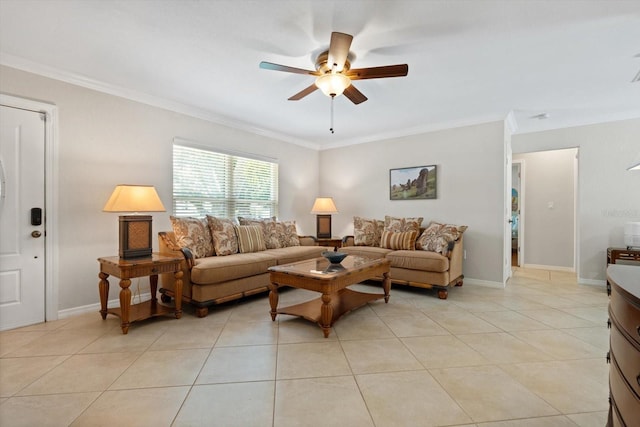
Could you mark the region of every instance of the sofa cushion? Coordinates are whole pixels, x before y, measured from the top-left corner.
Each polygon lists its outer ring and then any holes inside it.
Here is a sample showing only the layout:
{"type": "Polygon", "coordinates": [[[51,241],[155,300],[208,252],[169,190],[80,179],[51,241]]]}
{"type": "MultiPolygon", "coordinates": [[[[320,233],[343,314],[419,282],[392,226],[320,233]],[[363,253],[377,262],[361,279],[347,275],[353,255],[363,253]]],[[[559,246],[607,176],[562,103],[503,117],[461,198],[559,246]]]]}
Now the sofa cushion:
{"type": "Polygon", "coordinates": [[[275,217],[267,218],[252,218],[238,217],[239,225],[249,225],[258,226],[262,228],[264,241],[267,249],[273,249],[281,247],[277,229],[275,217]]]}
{"type": "Polygon", "coordinates": [[[276,221],[276,227],[275,227],[280,248],[285,248],[295,246],[300,246],[300,241],[297,232],[296,221],[276,221]]]}
{"type": "Polygon", "coordinates": [[[447,224],[443,224],[440,230],[440,233],[449,235],[454,241],[459,239],[460,236],[467,230],[468,226],[461,225],[447,224]]]}
{"type": "Polygon", "coordinates": [[[410,217],[404,218],[388,216],[388,214],[385,218],[385,222],[384,229],[387,231],[403,232],[404,231],[416,231],[416,233],[420,233],[420,228],[424,217],[410,217]]]}
{"type": "Polygon", "coordinates": [[[238,252],[238,242],[233,220],[223,218],[219,218],[207,215],[207,222],[212,236],[215,255],[222,256],[233,254],[238,252]]]}
{"type": "Polygon", "coordinates": [[[290,247],[268,250],[268,253],[277,259],[277,264],[280,265],[289,263],[321,257],[322,251],[331,250],[332,248],[317,246],[292,246],[290,247]]]}
{"type": "Polygon", "coordinates": [[[437,252],[447,255],[451,243],[457,240],[467,228],[467,226],[458,226],[450,224],[443,224],[432,221],[422,234],[416,241],[416,248],[421,250],[437,252]]]}
{"type": "Polygon", "coordinates": [[[267,250],[264,240],[264,235],[261,227],[250,225],[242,225],[238,226],[234,226],[238,240],[239,253],[249,253],[267,250]]]}
{"type": "Polygon", "coordinates": [[[191,282],[202,285],[219,283],[265,273],[269,267],[277,265],[276,259],[266,251],[261,252],[234,254],[220,257],[216,256],[203,258],[195,260],[195,264],[191,271],[191,282]]]}
{"type": "Polygon", "coordinates": [[[400,250],[414,250],[417,236],[417,232],[415,230],[403,232],[394,232],[385,230],[382,234],[381,239],[380,247],[389,249],[400,250]]]}
{"type": "Polygon", "coordinates": [[[360,256],[365,257],[376,259],[385,258],[386,255],[392,251],[391,249],[369,246],[344,246],[340,248],[340,252],[346,253],[350,255],[360,256]]]}
{"type": "Polygon", "coordinates": [[[380,220],[363,218],[362,217],[354,216],[354,245],[359,246],[370,246],[379,247],[380,245],[381,235],[384,228],[384,221],[380,220]]]}
{"type": "Polygon", "coordinates": [[[195,258],[208,257],[214,255],[214,251],[212,237],[206,219],[187,217],[179,217],[169,216],[175,236],[176,243],[181,248],[188,248],[192,253],[195,258]]]}
{"type": "Polygon", "coordinates": [[[387,254],[386,257],[391,263],[391,267],[403,268],[413,270],[440,272],[446,272],[449,268],[449,260],[447,257],[435,252],[425,251],[398,250],[387,254]]]}

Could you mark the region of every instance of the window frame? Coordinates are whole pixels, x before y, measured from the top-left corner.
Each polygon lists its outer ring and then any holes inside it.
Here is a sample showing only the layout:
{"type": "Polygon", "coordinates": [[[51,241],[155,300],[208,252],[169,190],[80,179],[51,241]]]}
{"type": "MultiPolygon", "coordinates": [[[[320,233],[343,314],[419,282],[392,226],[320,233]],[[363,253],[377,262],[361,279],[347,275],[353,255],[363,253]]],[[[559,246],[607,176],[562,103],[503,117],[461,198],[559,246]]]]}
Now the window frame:
{"type": "Polygon", "coordinates": [[[234,219],[239,216],[250,217],[277,217],[279,209],[279,163],[277,159],[253,154],[226,150],[179,138],[174,138],[172,145],[172,214],[177,217],[196,217],[203,218],[208,214],[213,216],[234,219]],[[195,194],[190,197],[176,193],[176,162],[176,147],[184,147],[188,149],[204,151],[217,156],[222,156],[225,170],[211,177],[211,183],[222,184],[223,197],[213,191],[207,193],[195,194]],[[268,198],[243,198],[242,195],[251,192],[252,185],[237,186],[233,170],[238,165],[245,165],[247,161],[253,161],[269,163],[270,170],[265,179],[269,181],[268,198]],[[204,208],[208,204],[212,209],[204,208]]]}

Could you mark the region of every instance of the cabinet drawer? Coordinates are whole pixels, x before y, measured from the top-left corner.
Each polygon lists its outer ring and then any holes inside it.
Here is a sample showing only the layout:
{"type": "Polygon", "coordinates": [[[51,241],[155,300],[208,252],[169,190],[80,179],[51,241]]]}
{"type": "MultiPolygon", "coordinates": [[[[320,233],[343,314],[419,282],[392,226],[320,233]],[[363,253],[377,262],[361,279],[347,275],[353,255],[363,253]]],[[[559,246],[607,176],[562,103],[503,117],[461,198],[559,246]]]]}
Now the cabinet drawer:
{"type": "Polygon", "coordinates": [[[626,299],[624,297],[614,284],[611,296],[609,310],[610,316],[615,319],[627,334],[632,337],[640,347],[640,307],[636,306],[626,299]]]}
{"type": "Polygon", "coordinates": [[[638,396],[640,396],[640,350],[634,347],[619,330],[617,323],[613,321],[610,336],[611,352],[614,356],[623,376],[638,396]]]}
{"type": "Polygon", "coordinates": [[[621,375],[614,355],[611,360],[610,371],[610,385],[611,395],[622,419],[624,425],[630,426],[637,425],[637,420],[640,420],[640,401],[635,395],[621,375]]]}

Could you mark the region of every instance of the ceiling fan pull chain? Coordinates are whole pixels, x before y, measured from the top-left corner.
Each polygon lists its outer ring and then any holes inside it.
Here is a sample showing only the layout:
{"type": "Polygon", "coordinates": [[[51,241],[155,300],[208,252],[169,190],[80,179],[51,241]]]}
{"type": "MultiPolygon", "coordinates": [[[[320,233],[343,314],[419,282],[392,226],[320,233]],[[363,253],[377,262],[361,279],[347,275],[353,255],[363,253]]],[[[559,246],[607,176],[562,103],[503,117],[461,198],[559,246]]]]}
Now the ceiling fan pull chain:
{"type": "Polygon", "coordinates": [[[334,103],[335,95],[332,94],[331,97],[331,124],[330,131],[333,135],[334,131],[334,103]]]}

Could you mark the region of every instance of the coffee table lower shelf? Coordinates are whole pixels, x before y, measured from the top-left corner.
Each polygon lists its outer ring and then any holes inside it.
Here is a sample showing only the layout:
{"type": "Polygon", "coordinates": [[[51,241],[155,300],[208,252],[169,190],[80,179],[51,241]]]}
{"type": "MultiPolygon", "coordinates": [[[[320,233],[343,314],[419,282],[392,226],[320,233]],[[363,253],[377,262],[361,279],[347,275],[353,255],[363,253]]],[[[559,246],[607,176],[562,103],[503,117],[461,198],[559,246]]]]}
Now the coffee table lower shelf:
{"type": "Polygon", "coordinates": [[[368,302],[380,299],[385,298],[385,294],[366,293],[354,291],[346,288],[330,295],[325,295],[310,301],[278,309],[271,315],[274,320],[276,314],[284,314],[302,317],[307,320],[318,324],[325,332],[325,337],[328,336],[329,330],[336,320],[349,312],[367,304],[368,302]],[[326,314],[328,322],[323,322],[323,315],[325,311],[329,311],[326,314]],[[330,299],[324,308],[323,298],[330,299]]]}

